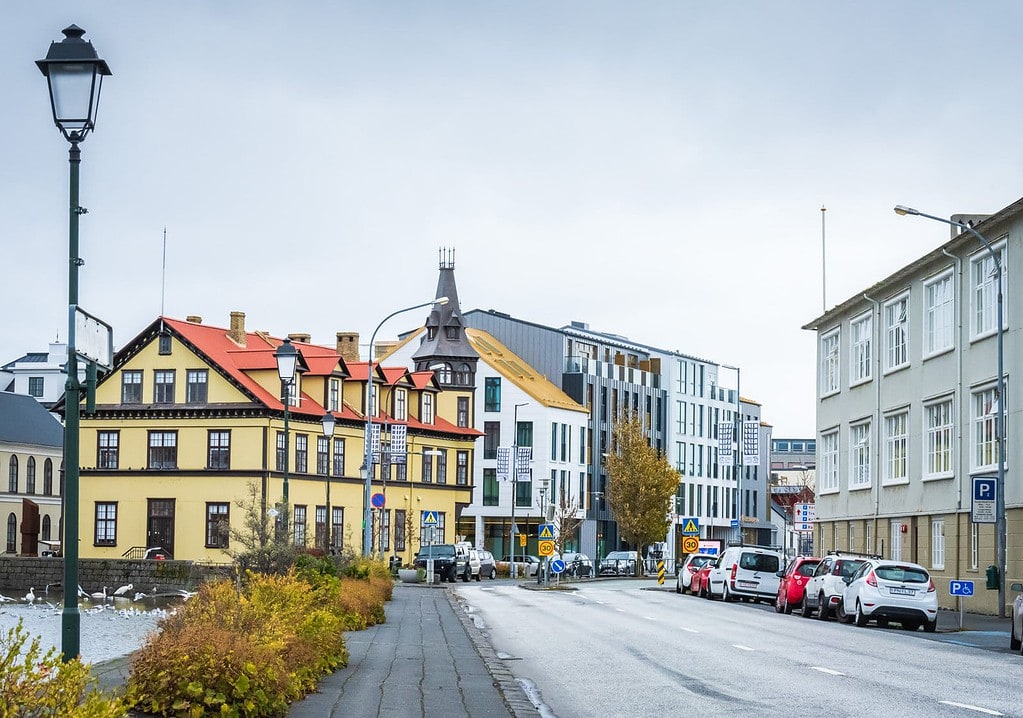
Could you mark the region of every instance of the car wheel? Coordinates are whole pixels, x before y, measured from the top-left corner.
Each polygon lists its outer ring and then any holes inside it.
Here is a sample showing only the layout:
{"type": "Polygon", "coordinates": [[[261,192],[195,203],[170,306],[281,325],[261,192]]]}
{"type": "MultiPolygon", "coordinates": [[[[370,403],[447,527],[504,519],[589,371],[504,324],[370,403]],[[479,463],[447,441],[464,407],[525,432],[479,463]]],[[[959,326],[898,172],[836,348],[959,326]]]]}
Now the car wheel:
{"type": "Polygon", "coordinates": [[[680,582],[677,579],[676,584],[675,591],[677,594],[681,594],[682,590],[680,582]]]}
{"type": "Polygon", "coordinates": [[[731,602],[735,600],[735,597],[730,594],[727,581],[723,582],[722,595],[722,600],[725,602],[731,602]]]}
{"type": "Polygon", "coordinates": [[[867,625],[868,619],[866,615],[864,615],[859,600],[856,604],[855,615],[855,622],[856,626],[860,627],[864,627],[867,625]]]}
{"type": "Polygon", "coordinates": [[[497,576],[497,574],[496,567],[492,567],[489,577],[491,580],[495,580],[497,576]]]}
{"type": "Polygon", "coordinates": [[[817,617],[819,620],[826,621],[830,619],[830,611],[824,595],[820,594],[818,598],[818,612],[817,617]]]}
{"type": "Polygon", "coordinates": [[[1010,628],[1010,650],[1023,650],[1023,636],[1018,638],[1015,634],[1014,628],[1010,628]]]}
{"type": "Polygon", "coordinates": [[[934,633],[936,630],[937,618],[933,621],[926,621],[924,624],[924,631],[928,633],[934,633]]]}
{"type": "Polygon", "coordinates": [[[783,607],[783,613],[786,615],[791,615],[793,611],[793,606],[786,600],[783,607]]]}
{"type": "Polygon", "coordinates": [[[812,607],[810,605],[807,596],[804,596],[803,603],[801,607],[801,616],[805,618],[811,618],[814,612],[812,607]]]}
{"type": "Polygon", "coordinates": [[[479,571],[481,572],[476,573],[475,576],[475,580],[479,583],[482,579],[482,570],[479,571]]]}

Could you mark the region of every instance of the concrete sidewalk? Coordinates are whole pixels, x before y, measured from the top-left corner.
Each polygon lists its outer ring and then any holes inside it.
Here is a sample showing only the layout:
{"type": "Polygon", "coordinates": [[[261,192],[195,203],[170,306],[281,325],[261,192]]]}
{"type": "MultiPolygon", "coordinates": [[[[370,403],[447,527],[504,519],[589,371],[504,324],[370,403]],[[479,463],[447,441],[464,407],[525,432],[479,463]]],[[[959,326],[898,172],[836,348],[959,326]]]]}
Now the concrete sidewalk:
{"type": "Polygon", "coordinates": [[[386,606],[386,623],[346,635],[346,643],[350,656],[347,667],[321,679],[317,691],[291,706],[288,715],[292,718],[368,717],[405,718],[499,718],[539,718],[539,713],[483,635],[457,603],[452,592],[442,587],[396,583],[392,599],[386,606]]]}

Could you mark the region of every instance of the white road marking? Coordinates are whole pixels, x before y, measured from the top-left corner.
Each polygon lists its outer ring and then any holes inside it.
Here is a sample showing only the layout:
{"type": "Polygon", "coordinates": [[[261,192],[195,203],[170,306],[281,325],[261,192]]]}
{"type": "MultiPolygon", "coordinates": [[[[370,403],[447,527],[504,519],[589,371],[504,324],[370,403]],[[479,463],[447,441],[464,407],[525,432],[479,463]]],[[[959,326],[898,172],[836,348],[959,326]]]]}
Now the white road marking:
{"type": "Polygon", "coordinates": [[[619,608],[614,609],[619,612],[625,612],[625,609],[619,608]]]}
{"type": "Polygon", "coordinates": [[[739,644],[733,644],[733,648],[734,647],[741,650],[750,651],[754,651],[754,649],[750,647],[739,644]]]}
{"type": "Polygon", "coordinates": [[[654,617],[648,616],[643,617],[645,618],[652,621],[656,620],[654,617]]]}
{"type": "Polygon", "coordinates": [[[941,703],[947,705],[971,710],[990,715],[1000,716],[1005,715],[997,711],[972,705],[949,701],[938,701],[941,703]]]}
{"type": "Polygon", "coordinates": [[[682,626],[678,627],[684,631],[690,632],[693,633],[699,633],[699,631],[698,630],[682,626]]]}
{"type": "Polygon", "coordinates": [[[844,673],[831,669],[815,666],[810,667],[814,670],[831,675],[841,676],[845,675],[844,673]]]}

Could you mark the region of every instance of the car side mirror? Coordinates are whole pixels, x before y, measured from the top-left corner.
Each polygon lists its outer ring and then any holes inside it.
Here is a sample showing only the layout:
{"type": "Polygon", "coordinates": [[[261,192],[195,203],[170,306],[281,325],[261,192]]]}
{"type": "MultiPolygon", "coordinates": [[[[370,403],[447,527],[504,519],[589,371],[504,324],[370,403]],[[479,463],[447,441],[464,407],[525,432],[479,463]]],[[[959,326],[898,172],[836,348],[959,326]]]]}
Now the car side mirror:
{"type": "Polygon", "coordinates": [[[783,571],[777,571],[775,575],[780,578],[784,577],[785,572],[783,571]]]}
{"type": "Polygon", "coordinates": [[[847,576],[842,577],[843,584],[849,585],[851,582],[852,578],[847,576]]]}

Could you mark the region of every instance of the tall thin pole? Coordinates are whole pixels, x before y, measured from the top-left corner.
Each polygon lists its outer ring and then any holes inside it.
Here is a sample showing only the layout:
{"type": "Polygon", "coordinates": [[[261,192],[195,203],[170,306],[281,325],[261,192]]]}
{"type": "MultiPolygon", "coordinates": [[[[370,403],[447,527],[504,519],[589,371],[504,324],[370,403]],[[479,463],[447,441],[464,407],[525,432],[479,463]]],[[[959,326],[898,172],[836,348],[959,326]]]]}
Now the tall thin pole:
{"type": "Polygon", "coordinates": [[[822,261],[822,311],[827,312],[826,287],[826,255],[825,230],[826,224],[825,220],[826,212],[826,206],[820,207],[821,215],[821,231],[822,261]]]}
{"type": "Polygon", "coordinates": [[[737,523],[736,532],[739,545],[743,543],[742,526],[741,500],[742,488],[742,439],[743,425],[741,403],[740,378],[741,373],[739,367],[734,367],[736,374],[736,407],[735,430],[735,458],[733,464],[733,469],[736,473],[736,519],[737,523]]]}
{"type": "Polygon", "coordinates": [[[510,566],[510,570],[511,578],[517,578],[517,567],[515,561],[515,541],[516,537],[515,516],[516,501],[517,499],[518,451],[517,438],[517,414],[520,404],[515,404],[513,412],[513,417],[512,436],[513,440],[510,460],[512,475],[511,517],[510,536],[510,557],[511,561],[510,566]]]}
{"type": "Polygon", "coordinates": [[[79,191],[80,151],[78,141],[71,140],[69,152],[70,177],[69,188],[69,291],[67,358],[67,374],[65,398],[66,415],[64,437],[65,464],[64,507],[64,533],[62,545],[64,560],[64,596],[62,616],[62,661],[68,662],[77,658],[80,652],[80,613],[78,608],[79,538],[79,454],[80,386],[78,378],[75,321],[78,302],[78,274],[82,261],[79,256],[79,217],[84,211],[79,204],[79,191]]]}
{"type": "Polygon", "coordinates": [[[289,495],[290,431],[289,423],[290,417],[290,382],[282,381],[282,389],[284,408],[284,445],[283,478],[283,505],[284,516],[283,523],[285,543],[291,544],[290,527],[290,506],[289,495]]]}
{"type": "Polygon", "coordinates": [[[166,261],[167,235],[166,226],[163,231],[162,269],[161,274],[161,300],[160,317],[164,316],[165,312],[166,261]]]}

